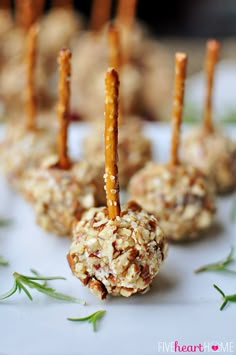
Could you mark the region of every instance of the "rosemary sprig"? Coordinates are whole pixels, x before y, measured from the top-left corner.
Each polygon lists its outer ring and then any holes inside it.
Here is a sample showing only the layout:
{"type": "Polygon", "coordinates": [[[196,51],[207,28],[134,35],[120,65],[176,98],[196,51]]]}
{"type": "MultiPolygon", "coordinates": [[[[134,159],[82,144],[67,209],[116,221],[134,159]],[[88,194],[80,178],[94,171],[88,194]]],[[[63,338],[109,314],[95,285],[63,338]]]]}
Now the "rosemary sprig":
{"type": "Polygon", "coordinates": [[[0,265],[1,265],[5,266],[9,264],[9,263],[4,257],[0,256],[0,265]]]}
{"type": "MultiPolygon", "coordinates": [[[[0,296],[0,300],[5,299],[13,295],[17,291],[19,292],[24,291],[27,296],[31,301],[33,298],[27,287],[32,289],[36,289],[36,290],[49,296],[50,297],[65,301],[78,303],[85,304],[85,303],[82,299],[73,297],[62,293],[57,292],[54,288],[48,287],[47,284],[38,282],[39,281],[61,280],[65,280],[65,277],[55,276],[44,277],[42,276],[29,276],[14,272],[13,275],[14,279],[15,279],[13,287],[9,291],[4,294],[0,296]]],[[[35,274],[35,270],[33,270],[34,275],[35,274]]],[[[39,275],[37,271],[36,272],[39,275]]]]}
{"type": "Polygon", "coordinates": [[[99,310],[85,317],[79,318],[67,318],[68,320],[73,321],[88,321],[88,322],[93,324],[93,330],[96,331],[97,321],[100,319],[105,315],[106,311],[104,310],[99,310]]]}
{"type": "Polygon", "coordinates": [[[0,219],[0,227],[4,227],[10,225],[12,222],[12,220],[8,219],[0,219]]]}
{"type": "Polygon", "coordinates": [[[236,270],[232,270],[227,268],[228,265],[235,261],[233,257],[234,251],[234,250],[233,246],[232,246],[228,255],[227,256],[227,257],[220,261],[215,263],[204,265],[193,272],[198,273],[206,271],[222,271],[230,273],[236,274],[236,270]]]}
{"type": "Polygon", "coordinates": [[[230,302],[236,302],[236,294],[229,295],[225,295],[223,291],[216,285],[215,284],[213,285],[216,290],[221,294],[223,298],[223,302],[220,308],[220,310],[223,310],[227,303],[230,302]]]}

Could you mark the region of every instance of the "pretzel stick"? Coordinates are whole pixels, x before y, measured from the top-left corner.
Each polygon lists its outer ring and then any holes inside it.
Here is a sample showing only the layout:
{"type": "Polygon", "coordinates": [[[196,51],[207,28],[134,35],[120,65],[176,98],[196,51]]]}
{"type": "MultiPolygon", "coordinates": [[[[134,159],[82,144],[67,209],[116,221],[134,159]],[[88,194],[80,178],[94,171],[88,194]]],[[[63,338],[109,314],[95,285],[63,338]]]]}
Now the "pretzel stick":
{"type": "Polygon", "coordinates": [[[71,165],[68,155],[68,149],[67,145],[68,135],[68,123],[69,123],[68,119],[70,96],[70,86],[71,66],[70,62],[71,56],[71,51],[68,49],[62,49],[59,53],[58,59],[59,69],[59,74],[58,97],[59,95],[57,110],[59,122],[58,144],[59,164],[58,162],[59,168],[65,169],[69,169],[71,165]]]}
{"type": "Polygon", "coordinates": [[[73,9],[73,1],[71,0],[53,0],[52,3],[52,7],[60,7],[69,9],[73,9]]]}
{"type": "Polygon", "coordinates": [[[118,110],[119,88],[119,80],[118,73],[112,68],[107,71],[105,78],[105,145],[105,184],[108,213],[110,219],[114,219],[120,215],[119,185],[118,174],[118,152],[117,154],[118,146],[118,110]]]}
{"type": "Polygon", "coordinates": [[[33,5],[37,8],[36,9],[35,21],[39,20],[43,13],[44,12],[45,0],[35,0],[35,5],[33,5]]]}
{"type": "Polygon", "coordinates": [[[180,134],[180,128],[181,124],[183,107],[184,97],[184,88],[186,73],[187,59],[187,55],[184,53],[176,53],[175,58],[175,71],[174,94],[173,100],[172,117],[172,122],[173,126],[172,133],[171,149],[170,164],[174,166],[179,164],[179,159],[178,154],[180,134]]]}
{"type": "Polygon", "coordinates": [[[212,132],[213,130],[212,113],[212,93],[213,89],[214,77],[215,68],[218,58],[219,54],[220,46],[219,42],[215,40],[210,40],[207,42],[206,49],[206,57],[205,66],[206,84],[205,101],[204,116],[204,120],[203,122],[205,131],[208,132],[212,132]]]}
{"type": "Polygon", "coordinates": [[[131,43],[131,34],[134,21],[136,13],[136,6],[137,0],[119,0],[116,12],[116,21],[121,30],[122,55],[122,60],[123,64],[129,62],[130,58],[130,54],[132,46],[131,43]]]}
{"type": "Polygon", "coordinates": [[[121,66],[121,52],[120,43],[119,32],[117,28],[114,24],[110,24],[108,31],[108,39],[109,59],[109,66],[114,68],[118,72],[121,66]]]}
{"type": "Polygon", "coordinates": [[[37,44],[38,28],[37,24],[33,24],[28,31],[26,41],[26,90],[25,94],[26,98],[26,125],[29,130],[34,130],[36,127],[35,116],[36,118],[36,101],[35,78],[36,57],[37,53],[37,44]]]}
{"type": "MultiPolygon", "coordinates": [[[[110,24],[108,31],[108,39],[109,59],[109,66],[113,68],[118,72],[119,72],[122,63],[121,50],[120,40],[119,31],[116,25],[112,24],[110,24]]],[[[119,120],[118,118],[119,127],[122,123],[122,105],[121,100],[120,98],[119,105],[119,120]]],[[[121,87],[119,90],[119,96],[121,99],[121,87]]]]}
{"type": "Polygon", "coordinates": [[[132,27],[136,14],[136,8],[137,0],[119,0],[118,3],[118,5],[116,11],[116,19],[120,24],[124,25],[130,29],[132,27]]]}
{"type": "Polygon", "coordinates": [[[11,10],[11,1],[9,0],[1,0],[0,3],[0,9],[3,10],[11,10]]]}
{"type": "Polygon", "coordinates": [[[16,0],[15,9],[16,22],[18,26],[24,28],[22,29],[28,30],[33,23],[34,23],[36,19],[35,10],[35,4],[33,0],[16,0]]]}
{"type": "Polygon", "coordinates": [[[100,31],[103,26],[109,21],[111,12],[111,5],[112,1],[110,0],[93,0],[91,12],[89,28],[93,31],[97,32],[100,31]]]}

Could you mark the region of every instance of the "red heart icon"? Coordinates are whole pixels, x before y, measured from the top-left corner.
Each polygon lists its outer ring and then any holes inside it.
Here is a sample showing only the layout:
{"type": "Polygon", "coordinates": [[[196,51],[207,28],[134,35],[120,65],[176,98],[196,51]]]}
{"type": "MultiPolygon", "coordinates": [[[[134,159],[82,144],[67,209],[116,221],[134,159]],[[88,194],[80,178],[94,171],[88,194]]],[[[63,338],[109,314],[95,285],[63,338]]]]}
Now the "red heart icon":
{"type": "Polygon", "coordinates": [[[217,351],[219,347],[218,345],[212,345],[212,350],[217,351]]]}

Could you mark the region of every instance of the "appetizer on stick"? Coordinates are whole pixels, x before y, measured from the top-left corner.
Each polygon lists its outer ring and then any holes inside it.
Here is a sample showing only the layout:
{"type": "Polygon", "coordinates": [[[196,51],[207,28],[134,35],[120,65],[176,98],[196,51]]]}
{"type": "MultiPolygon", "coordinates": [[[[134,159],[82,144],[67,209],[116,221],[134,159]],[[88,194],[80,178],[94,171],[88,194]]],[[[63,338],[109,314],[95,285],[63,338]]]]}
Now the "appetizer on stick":
{"type": "Polygon", "coordinates": [[[56,155],[45,158],[40,166],[30,170],[25,179],[24,192],[25,198],[31,202],[35,210],[37,223],[45,230],[59,235],[68,236],[71,232],[71,226],[75,219],[79,219],[84,211],[99,204],[99,198],[104,200],[105,196],[103,186],[102,175],[102,171],[95,168],[86,162],[73,163],[69,158],[67,144],[70,91],[70,79],[71,69],[70,64],[71,52],[67,49],[62,49],[59,53],[58,59],[59,67],[59,97],[57,111],[59,123],[58,142],[58,156],[56,155]]]}
{"type": "MultiPolygon", "coordinates": [[[[146,164],[151,158],[152,153],[151,148],[151,141],[142,133],[143,126],[141,117],[133,116],[128,116],[124,113],[125,109],[124,108],[126,100],[126,97],[120,97],[119,114],[119,140],[118,144],[119,160],[119,177],[120,185],[122,188],[126,187],[132,175],[146,164]]],[[[94,160],[94,156],[96,156],[96,164],[104,166],[104,151],[103,132],[103,128],[100,122],[94,125],[89,136],[85,138],[83,147],[85,158],[89,160],[89,161],[94,160]]],[[[111,24],[108,31],[109,51],[109,59],[110,67],[114,68],[120,72],[122,55],[119,40],[119,33],[117,27],[111,24]]],[[[120,91],[122,92],[124,86],[122,86],[120,91]]]]}
{"type": "Polygon", "coordinates": [[[176,53],[175,58],[175,78],[172,120],[173,124],[170,161],[165,164],[159,164],[152,162],[147,165],[133,176],[128,187],[130,198],[134,199],[145,209],[157,217],[164,232],[168,239],[176,241],[191,239],[197,237],[200,233],[211,225],[215,214],[215,201],[212,187],[206,175],[198,169],[190,165],[185,165],[180,162],[178,154],[180,137],[180,130],[184,93],[184,84],[186,72],[187,56],[183,53],[176,53]]]}
{"type": "Polygon", "coordinates": [[[105,299],[108,294],[115,296],[123,296],[128,297],[136,293],[143,293],[148,290],[167,254],[167,242],[156,218],[146,212],[134,201],[128,202],[124,207],[120,208],[117,158],[118,128],[118,95],[119,81],[117,72],[113,69],[109,69],[106,74],[105,81],[106,93],[105,104],[105,183],[107,207],[93,208],[86,212],[80,221],[73,226],[73,241],[67,256],[69,264],[73,273],[83,284],[88,286],[95,295],[101,299],[105,299]]]}
{"type": "MultiPolygon", "coordinates": [[[[72,1],[67,1],[53,1],[52,6],[46,15],[42,16],[41,25],[39,40],[41,55],[42,60],[44,69],[46,72],[52,79],[53,88],[49,88],[53,91],[54,86],[54,82],[58,79],[53,80],[52,73],[53,71],[54,76],[56,75],[55,70],[55,59],[60,49],[64,47],[68,47],[72,48],[72,43],[75,38],[79,35],[83,27],[83,20],[81,16],[74,10],[72,1]]],[[[55,98],[57,94],[55,91],[55,98]]]]}
{"type": "MultiPolygon", "coordinates": [[[[38,19],[38,24],[42,13],[43,0],[19,0],[16,2],[15,17],[15,22],[10,31],[7,31],[1,40],[0,46],[1,62],[1,66],[0,89],[2,98],[4,105],[4,115],[12,117],[13,115],[18,117],[18,112],[24,108],[24,98],[22,88],[22,84],[25,85],[25,45],[27,45],[27,34],[31,26],[36,23],[36,19],[38,19]]],[[[52,100],[52,96],[48,89],[48,80],[43,65],[42,59],[37,52],[37,65],[35,68],[35,74],[36,78],[35,83],[35,92],[37,92],[38,98],[38,104],[40,108],[46,108],[51,105],[52,100]]]]}
{"type": "MultiPolygon", "coordinates": [[[[122,61],[119,73],[122,85],[121,94],[125,99],[123,110],[125,114],[135,114],[148,115],[156,118],[163,118],[167,100],[171,91],[170,69],[170,56],[165,49],[151,37],[149,33],[136,23],[135,19],[136,5],[136,1],[130,0],[120,0],[118,2],[115,19],[115,23],[121,33],[122,61]]],[[[107,45],[107,24],[99,29],[101,30],[85,32],[74,45],[74,58],[76,70],[72,84],[74,95],[72,98],[72,110],[78,112],[81,117],[88,120],[95,120],[103,114],[102,96],[103,90],[103,77],[107,67],[108,50],[107,45]],[[88,98],[93,97],[93,105],[87,105],[88,98]]],[[[107,0],[97,0],[96,3],[101,3],[104,1],[107,5],[107,0]]]]}
{"type": "Polygon", "coordinates": [[[46,127],[40,126],[39,117],[37,117],[37,108],[35,86],[35,77],[36,47],[37,41],[38,27],[35,23],[29,30],[27,35],[26,54],[26,61],[25,65],[26,69],[25,105],[25,118],[20,120],[13,120],[7,125],[5,137],[0,145],[2,169],[11,183],[20,190],[26,171],[31,168],[38,165],[42,158],[48,155],[56,152],[56,143],[52,136],[52,130],[46,127]]]}
{"type": "Polygon", "coordinates": [[[190,163],[200,168],[209,175],[218,193],[225,193],[233,190],[236,186],[236,143],[226,135],[223,129],[219,127],[213,122],[212,97],[213,93],[215,68],[219,54],[220,45],[218,41],[214,40],[208,40],[206,48],[206,62],[205,66],[206,84],[205,103],[203,119],[203,123],[200,127],[195,128],[185,136],[182,143],[181,158],[184,162],[190,163]]]}

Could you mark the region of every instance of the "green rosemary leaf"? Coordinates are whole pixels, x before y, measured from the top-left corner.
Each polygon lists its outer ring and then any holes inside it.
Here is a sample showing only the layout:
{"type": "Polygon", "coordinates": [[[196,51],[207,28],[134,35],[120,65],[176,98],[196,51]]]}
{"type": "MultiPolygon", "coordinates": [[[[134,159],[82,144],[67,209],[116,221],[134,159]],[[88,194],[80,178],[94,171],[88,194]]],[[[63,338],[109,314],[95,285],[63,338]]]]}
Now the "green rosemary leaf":
{"type": "Polygon", "coordinates": [[[4,257],[0,256],[0,265],[1,265],[5,266],[9,264],[9,263],[4,257]]]}
{"type": "Polygon", "coordinates": [[[0,219],[0,227],[4,227],[10,225],[12,222],[12,220],[10,219],[0,219]]]}
{"type": "Polygon", "coordinates": [[[221,305],[220,310],[223,310],[229,301],[230,302],[236,302],[236,294],[229,295],[225,295],[225,294],[218,286],[214,284],[215,285],[213,285],[216,290],[220,293],[223,298],[223,303],[221,305]]]}
{"type": "Polygon", "coordinates": [[[88,322],[93,324],[93,329],[95,332],[97,328],[97,321],[103,317],[105,315],[106,311],[104,310],[99,310],[85,317],[77,318],[67,318],[68,320],[73,321],[88,321],[88,322]]]}
{"type": "Polygon", "coordinates": [[[15,281],[13,286],[9,291],[4,294],[0,296],[0,300],[6,299],[7,298],[11,296],[18,290],[18,286],[16,281],[15,281]]]}
{"type": "Polygon", "coordinates": [[[194,271],[196,273],[198,273],[206,271],[223,271],[236,274],[236,270],[232,270],[227,268],[227,266],[233,262],[234,262],[233,253],[234,255],[234,247],[232,246],[229,253],[223,260],[213,263],[205,265],[199,268],[194,271]]]}
{"type": "MultiPolygon", "coordinates": [[[[61,293],[57,292],[54,288],[48,287],[48,285],[44,283],[36,282],[39,281],[64,280],[66,279],[64,277],[56,276],[51,276],[47,277],[41,276],[33,276],[23,275],[14,271],[13,275],[15,282],[13,288],[9,291],[0,297],[0,299],[4,299],[11,296],[17,291],[20,293],[22,289],[31,301],[33,298],[27,288],[28,287],[34,289],[49,296],[60,300],[85,304],[85,301],[79,298],[72,297],[68,295],[61,293]]],[[[33,273],[39,275],[39,273],[33,269],[33,273]]]]}

